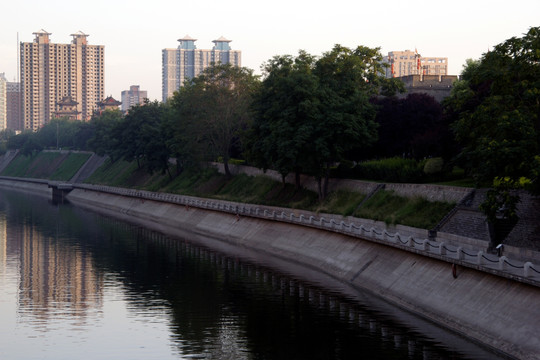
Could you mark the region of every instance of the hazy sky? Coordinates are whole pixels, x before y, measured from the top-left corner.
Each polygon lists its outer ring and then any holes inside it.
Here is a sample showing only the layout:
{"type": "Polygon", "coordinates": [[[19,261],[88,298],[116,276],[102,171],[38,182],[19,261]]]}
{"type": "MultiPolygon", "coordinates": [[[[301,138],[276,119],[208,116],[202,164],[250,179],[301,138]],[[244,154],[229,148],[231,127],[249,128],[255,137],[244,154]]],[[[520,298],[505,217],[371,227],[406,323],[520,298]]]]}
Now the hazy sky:
{"type": "Polygon", "coordinates": [[[232,40],[231,48],[242,51],[242,65],[253,69],[259,74],[261,64],[275,55],[296,54],[300,48],[316,56],[328,51],[336,44],[352,47],[359,45],[381,48],[383,55],[394,50],[415,50],[425,56],[449,57],[449,73],[459,75],[466,58],[477,59],[491,47],[513,36],[519,37],[531,27],[540,25],[540,0],[516,0],[512,1],[486,0],[413,1],[397,0],[378,1],[344,0],[323,1],[315,0],[275,0],[271,1],[243,0],[170,1],[110,0],[77,1],[53,0],[17,0],[5,2],[2,7],[0,25],[0,69],[11,82],[17,75],[17,32],[21,42],[31,42],[34,38],[33,32],[43,29],[51,33],[51,41],[55,43],[70,43],[71,34],[80,31],[90,35],[88,40],[91,45],[105,45],[105,96],[111,95],[120,101],[121,91],[128,89],[130,85],[140,85],[142,90],[147,90],[149,98],[161,100],[161,49],[178,47],[177,39],[189,35],[198,40],[196,44],[198,49],[210,49],[213,45],[212,41],[222,36],[232,40]]]}

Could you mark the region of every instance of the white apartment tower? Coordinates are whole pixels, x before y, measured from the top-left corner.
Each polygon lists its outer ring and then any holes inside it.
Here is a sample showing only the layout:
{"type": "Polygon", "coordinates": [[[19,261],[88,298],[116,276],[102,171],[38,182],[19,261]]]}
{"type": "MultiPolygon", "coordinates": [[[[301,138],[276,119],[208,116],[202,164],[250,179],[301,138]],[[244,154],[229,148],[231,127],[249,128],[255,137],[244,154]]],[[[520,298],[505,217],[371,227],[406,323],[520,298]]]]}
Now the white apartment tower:
{"type": "Polygon", "coordinates": [[[50,43],[49,38],[51,34],[43,30],[33,33],[35,37],[34,42],[20,42],[20,75],[21,83],[23,128],[35,131],[52,119],[59,110],[58,103],[69,96],[77,104],[78,120],[86,121],[90,119],[99,102],[104,98],[104,45],[88,45],[87,40],[89,35],[79,32],[70,35],[74,38],[70,44],[58,44],[50,43]]]}
{"type": "Polygon", "coordinates": [[[229,63],[235,66],[241,66],[241,50],[231,50],[230,44],[231,40],[221,37],[217,40],[213,40],[214,46],[211,50],[196,49],[195,42],[196,40],[187,35],[184,38],[178,39],[179,43],[178,49],[162,49],[162,97],[164,103],[177,90],[182,86],[185,80],[198,76],[204,69],[214,64],[222,63],[223,64],[229,63]]]}

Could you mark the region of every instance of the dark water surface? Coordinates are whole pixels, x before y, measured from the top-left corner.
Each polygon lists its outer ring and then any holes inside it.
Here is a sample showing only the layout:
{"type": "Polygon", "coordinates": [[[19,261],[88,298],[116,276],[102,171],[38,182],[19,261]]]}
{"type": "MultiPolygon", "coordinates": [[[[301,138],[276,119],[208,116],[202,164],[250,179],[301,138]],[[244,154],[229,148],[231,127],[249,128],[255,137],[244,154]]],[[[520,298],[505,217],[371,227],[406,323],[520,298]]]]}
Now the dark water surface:
{"type": "Polygon", "coordinates": [[[55,205],[45,198],[0,189],[0,359],[494,359],[495,355],[457,336],[395,309],[383,311],[357,299],[351,299],[259,264],[224,255],[190,243],[188,239],[175,239],[68,205],[55,205]]]}

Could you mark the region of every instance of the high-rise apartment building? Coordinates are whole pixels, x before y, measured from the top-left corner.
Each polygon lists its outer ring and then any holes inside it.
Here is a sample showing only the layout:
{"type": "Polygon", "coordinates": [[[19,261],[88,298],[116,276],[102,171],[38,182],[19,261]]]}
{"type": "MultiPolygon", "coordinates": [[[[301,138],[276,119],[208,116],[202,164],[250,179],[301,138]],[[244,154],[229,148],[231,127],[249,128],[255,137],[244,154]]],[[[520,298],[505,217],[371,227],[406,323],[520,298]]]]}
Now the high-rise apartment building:
{"type": "Polygon", "coordinates": [[[385,76],[388,78],[393,77],[401,77],[411,75],[448,75],[448,58],[444,57],[423,57],[416,51],[404,50],[406,51],[395,51],[389,52],[386,61],[388,65],[385,76]]]}
{"type": "Polygon", "coordinates": [[[77,104],[78,120],[89,120],[97,106],[104,96],[104,45],[88,45],[87,40],[88,35],[80,32],[70,35],[74,38],[70,44],[58,44],[50,43],[49,39],[50,33],[41,30],[34,33],[35,37],[34,41],[30,43],[20,42],[20,72],[21,82],[23,123],[24,129],[36,130],[47,123],[58,113],[58,104],[68,96],[77,104]]]}
{"type": "Polygon", "coordinates": [[[5,130],[7,127],[7,80],[4,73],[0,73],[0,131],[5,130]]]}
{"type": "Polygon", "coordinates": [[[4,73],[0,73],[0,130],[8,129],[17,131],[21,129],[20,126],[20,97],[19,82],[8,82],[4,73]]]}
{"type": "Polygon", "coordinates": [[[210,50],[197,49],[195,45],[196,40],[186,35],[184,38],[178,39],[179,43],[178,49],[162,49],[162,97],[164,103],[177,90],[182,86],[185,80],[198,76],[204,69],[215,63],[229,63],[235,66],[241,66],[241,50],[232,50],[229,43],[232,41],[222,37],[213,41],[214,47],[210,50]]]}
{"type": "Polygon", "coordinates": [[[7,128],[13,130],[18,131],[22,130],[23,127],[21,123],[21,101],[20,82],[7,82],[7,128]]]}
{"type": "Polygon", "coordinates": [[[122,102],[121,108],[122,112],[126,112],[133,106],[138,104],[142,104],[147,97],[147,91],[140,90],[140,87],[137,85],[132,85],[129,90],[122,91],[121,96],[121,104],[122,102]]]}

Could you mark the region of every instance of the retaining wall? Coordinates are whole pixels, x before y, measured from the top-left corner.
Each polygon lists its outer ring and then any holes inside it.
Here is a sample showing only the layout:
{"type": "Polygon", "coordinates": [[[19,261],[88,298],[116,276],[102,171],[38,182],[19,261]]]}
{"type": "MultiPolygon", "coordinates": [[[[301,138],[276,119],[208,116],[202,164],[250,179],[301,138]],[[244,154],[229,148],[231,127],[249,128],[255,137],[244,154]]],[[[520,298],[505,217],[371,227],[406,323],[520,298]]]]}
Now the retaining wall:
{"type": "MultiPolygon", "coordinates": [[[[467,195],[472,190],[468,188],[452,186],[425,184],[400,184],[390,183],[385,185],[385,190],[392,190],[398,195],[409,198],[414,197],[419,197],[424,198],[430,201],[440,201],[452,203],[457,203],[467,195]]],[[[329,191],[333,191],[339,189],[344,189],[358,192],[364,194],[369,194],[380,184],[372,182],[348,179],[333,179],[329,180],[329,191]]],[[[277,181],[282,181],[281,176],[276,170],[268,170],[265,172],[257,168],[248,166],[229,164],[230,171],[234,174],[243,173],[252,176],[263,175],[271,178],[277,181]]],[[[301,185],[310,190],[318,192],[318,185],[313,177],[301,175],[301,185]]],[[[219,172],[224,173],[224,167],[222,163],[212,163],[218,170],[219,172]]],[[[285,180],[289,183],[294,183],[295,179],[293,174],[289,174],[285,180]]]]}

